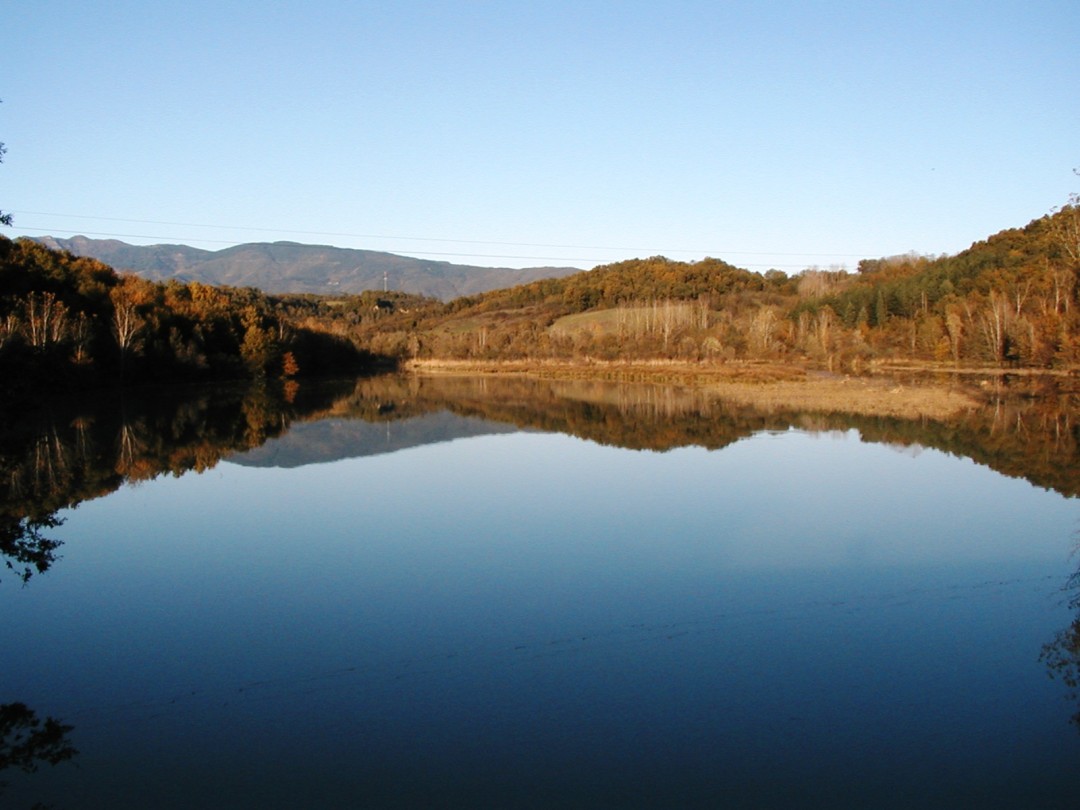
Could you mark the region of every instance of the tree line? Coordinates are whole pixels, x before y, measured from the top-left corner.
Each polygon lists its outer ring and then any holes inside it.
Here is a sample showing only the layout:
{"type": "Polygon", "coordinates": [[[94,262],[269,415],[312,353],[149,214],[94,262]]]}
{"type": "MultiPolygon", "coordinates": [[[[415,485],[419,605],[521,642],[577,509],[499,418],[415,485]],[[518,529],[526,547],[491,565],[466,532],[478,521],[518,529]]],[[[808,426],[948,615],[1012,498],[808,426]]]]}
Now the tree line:
{"type": "Polygon", "coordinates": [[[812,268],[792,277],[779,271],[751,272],[710,257],[698,262],[679,262],[660,256],[619,262],[574,275],[414,308],[352,323],[326,312],[339,330],[370,350],[402,357],[477,359],[573,358],[715,360],[760,359],[797,361],[856,370],[877,359],[926,361],[954,365],[991,365],[1042,368],[1080,365],[1080,205],[1075,197],[1061,209],[1022,228],[1006,230],[954,256],[907,255],[860,261],[857,270],[812,268]]]}
{"type": "Polygon", "coordinates": [[[10,240],[0,236],[0,371],[5,377],[5,393],[117,383],[246,378],[262,379],[363,370],[377,359],[350,340],[311,322],[299,325],[282,302],[255,290],[177,282],[155,283],[130,274],[121,274],[97,260],[52,250],[27,239],[10,240]]]}
{"type": "Polygon", "coordinates": [[[36,388],[53,380],[84,382],[286,377],[353,371],[386,359],[419,358],[497,360],[576,359],[775,360],[857,371],[878,360],[1047,368],[1080,366],[1080,202],[1075,196],[1059,210],[1024,227],[1004,231],[954,256],[908,255],[862,260],[856,270],[811,268],[793,277],[776,270],[755,273],[713,258],[686,263],[659,256],[622,261],[563,278],[549,279],[446,302],[390,291],[348,296],[267,295],[254,290],[176,282],[156,283],[117,272],[95,260],[48,249],[29,240],[0,240],[0,369],[36,388]]]}

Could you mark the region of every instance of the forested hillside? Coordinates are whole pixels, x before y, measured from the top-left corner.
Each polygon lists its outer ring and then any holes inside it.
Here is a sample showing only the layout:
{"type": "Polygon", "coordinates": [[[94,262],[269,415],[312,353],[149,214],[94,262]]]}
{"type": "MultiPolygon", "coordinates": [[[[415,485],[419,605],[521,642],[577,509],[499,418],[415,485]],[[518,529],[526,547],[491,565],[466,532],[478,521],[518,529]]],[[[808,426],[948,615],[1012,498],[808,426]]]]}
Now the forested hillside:
{"type": "Polygon", "coordinates": [[[714,258],[688,264],[660,257],[625,261],[570,276],[454,300],[439,310],[396,314],[375,324],[357,325],[350,333],[369,349],[414,357],[496,359],[539,358],[778,359],[857,369],[872,359],[905,359],[946,363],[1043,367],[1080,365],[1080,210],[1074,201],[1056,213],[991,237],[952,257],[910,255],[861,261],[856,271],[810,269],[792,278],[776,270],[762,274],[741,269],[714,258]]]}
{"type": "Polygon", "coordinates": [[[1080,366],[1080,212],[1075,199],[1055,213],[995,235],[952,257],[904,256],[863,260],[855,271],[810,269],[792,278],[779,271],[753,272],[710,258],[690,263],[655,257],[625,261],[560,278],[551,278],[446,302],[400,292],[368,291],[358,295],[267,295],[255,289],[213,286],[197,282],[154,282],[118,272],[96,260],[46,248],[31,240],[0,240],[0,368],[7,376],[6,390],[57,383],[82,385],[102,382],[284,376],[357,370],[378,357],[495,360],[641,359],[711,361],[763,359],[858,371],[875,361],[1066,369],[1080,366]]]}
{"type": "Polygon", "coordinates": [[[153,283],[133,275],[119,274],[102,262],[47,248],[27,239],[13,241],[0,237],[0,368],[6,397],[45,390],[123,382],[279,377],[359,370],[372,365],[373,358],[348,340],[291,320],[281,303],[253,289],[214,287],[197,283],[153,283]]]}

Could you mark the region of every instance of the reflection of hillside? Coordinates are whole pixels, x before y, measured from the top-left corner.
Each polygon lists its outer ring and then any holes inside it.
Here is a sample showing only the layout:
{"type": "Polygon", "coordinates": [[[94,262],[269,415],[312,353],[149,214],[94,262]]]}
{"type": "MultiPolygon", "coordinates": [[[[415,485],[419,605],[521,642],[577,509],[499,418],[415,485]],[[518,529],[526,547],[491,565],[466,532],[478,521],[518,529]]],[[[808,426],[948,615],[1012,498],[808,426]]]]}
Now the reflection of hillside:
{"type": "Polygon", "coordinates": [[[470,437],[517,431],[515,427],[498,422],[456,415],[447,410],[420,415],[372,422],[357,418],[333,417],[294,424],[286,434],[270,439],[261,446],[229,458],[230,462],[248,466],[289,468],[344,459],[391,453],[419,446],[470,437]]]}
{"type": "Polygon", "coordinates": [[[562,381],[504,378],[423,377],[417,395],[424,398],[440,398],[447,408],[461,414],[512,423],[522,428],[565,433],[600,443],[632,449],[666,450],[681,446],[695,445],[716,449],[770,426],[766,420],[744,407],[726,405],[696,389],[654,385],[595,381],[562,381]]]}
{"type": "Polygon", "coordinates": [[[286,431],[292,421],[306,413],[327,408],[342,391],[331,388],[294,393],[290,404],[281,393],[263,387],[219,387],[188,390],[151,390],[104,395],[96,401],[51,401],[32,411],[5,415],[0,432],[0,557],[25,583],[35,568],[40,574],[52,564],[58,544],[46,535],[57,523],[55,512],[112,492],[126,482],[145,480],[164,474],[209,469],[231,452],[260,445],[268,438],[286,431]]]}
{"type": "Polygon", "coordinates": [[[761,430],[858,430],[865,441],[940,449],[1070,496],[1080,494],[1080,394],[1056,384],[1033,383],[987,392],[986,407],[967,412],[949,422],[792,411],[731,403],[702,388],[606,381],[542,380],[517,376],[387,376],[302,387],[290,399],[266,387],[200,388],[185,393],[170,390],[101,398],[98,402],[55,403],[31,413],[5,417],[0,435],[0,516],[37,519],[82,500],[106,493],[129,481],[210,468],[223,458],[245,453],[240,463],[293,465],[379,453],[456,438],[524,428],[569,434],[607,445],[661,451],[688,445],[717,449],[761,430]]]}
{"type": "Polygon", "coordinates": [[[774,408],[766,412],[726,401],[705,390],[675,386],[588,381],[554,381],[525,378],[431,376],[410,381],[415,406],[442,407],[464,415],[512,423],[519,427],[566,433],[601,443],[635,449],[665,450],[690,445],[718,449],[758,431],[794,428],[823,431],[857,429],[864,441],[905,446],[924,446],[974,460],[1010,477],[1018,477],[1069,496],[1080,495],[1080,395],[1068,381],[1022,380],[985,392],[986,405],[947,422],[852,415],[841,413],[809,413],[774,408]]]}
{"type": "MultiPolygon", "coordinates": [[[[1071,496],[1080,495],[1080,394],[1075,383],[1067,380],[1020,379],[982,391],[985,407],[965,412],[949,421],[802,411],[772,407],[766,410],[724,400],[711,391],[690,386],[579,380],[547,380],[516,376],[412,376],[391,375],[360,380],[352,392],[335,400],[332,406],[309,417],[415,425],[398,440],[405,447],[470,434],[467,425],[423,421],[443,411],[488,423],[479,430],[491,432],[491,423],[510,424],[516,428],[565,433],[606,445],[662,451],[684,446],[718,449],[760,431],[781,431],[793,428],[813,431],[858,430],[864,441],[902,446],[922,446],[969,458],[1002,473],[1071,496]]],[[[356,456],[386,451],[385,432],[353,426],[347,428],[356,456]]],[[[344,430],[342,423],[310,432],[324,451],[306,450],[311,461],[345,457],[342,447],[334,447],[333,430],[344,430]]]]}
{"type": "Polygon", "coordinates": [[[463,437],[525,429],[565,433],[607,445],[662,451],[685,445],[717,449],[759,431],[797,429],[824,431],[857,429],[864,441],[933,448],[970,458],[997,471],[1070,496],[1080,495],[1080,395],[1063,383],[1024,383],[985,392],[986,405],[947,422],[790,411],[776,408],[766,411],[727,401],[704,389],[639,383],[531,379],[522,377],[418,377],[388,376],[274,392],[266,387],[198,389],[183,395],[176,391],[117,394],[94,403],[54,403],[28,414],[6,415],[0,435],[0,555],[23,581],[52,565],[57,546],[48,536],[57,510],[109,493],[125,482],[210,468],[222,459],[242,453],[237,462],[254,465],[292,466],[393,451],[463,437]]]}
{"type": "Polygon", "coordinates": [[[266,388],[220,387],[187,391],[159,390],[106,397],[94,402],[56,402],[14,420],[8,419],[0,436],[0,508],[7,514],[14,503],[25,506],[24,514],[41,515],[111,491],[125,481],[145,480],[161,474],[209,469],[228,453],[260,445],[269,437],[285,432],[292,421],[307,412],[325,409],[333,399],[304,401],[303,396],[290,403],[266,388]]]}
{"type": "Polygon", "coordinates": [[[449,406],[454,398],[452,391],[431,396],[424,393],[426,387],[421,379],[400,375],[360,378],[348,394],[337,396],[331,404],[295,423],[288,432],[256,448],[229,459],[233,462],[249,466],[293,467],[343,459],[383,454],[419,446],[475,436],[511,432],[518,429],[508,420],[490,419],[477,415],[457,413],[449,406]]]}

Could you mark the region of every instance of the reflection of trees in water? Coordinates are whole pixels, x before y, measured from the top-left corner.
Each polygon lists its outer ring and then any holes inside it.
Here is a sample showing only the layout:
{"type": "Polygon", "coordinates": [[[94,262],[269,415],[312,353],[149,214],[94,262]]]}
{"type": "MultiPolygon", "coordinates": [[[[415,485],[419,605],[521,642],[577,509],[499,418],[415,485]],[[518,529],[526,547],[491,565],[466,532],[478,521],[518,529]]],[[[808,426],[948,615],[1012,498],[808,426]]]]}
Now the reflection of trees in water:
{"type": "MultiPolygon", "coordinates": [[[[1073,703],[1080,703],[1080,616],[1067,627],[1057,634],[1053,640],[1043,645],[1039,660],[1045,664],[1051,677],[1062,682],[1066,688],[1066,698],[1073,703]]],[[[1070,720],[1080,732],[1080,707],[1070,716],[1070,720]]]]}
{"type": "MultiPolygon", "coordinates": [[[[1076,711],[1070,716],[1070,721],[1080,732],[1080,615],[1077,615],[1068,627],[1058,632],[1052,640],[1043,645],[1039,659],[1046,667],[1051,678],[1061,681],[1065,687],[1067,700],[1078,705],[1076,711]]],[[[1069,607],[1080,614],[1080,569],[1071,575],[1063,589],[1070,594],[1069,607]]],[[[1080,547],[1080,536],[1078,536],[1078,547],[1080,547]]]]}
{"type": "Polygon", "coordinates": [[[702,388],[668,385],[625,384],[607,381],[551,381],[550,386],[552,394],[559,399],[589,403],[601,408],[614,409],[621,415],[634,416],[664,420],[707,414],[713,410],[716,403],[716,397],[702,388]]]}
{"type": "MultiPolygon", "coordinates": [[[[865,441],[931,447],[971,458],[1008,475],[1022,477],[1069,495],[1080,494],[1076,473],[1080,430],[1080,396],[1061,382],[1024,381],[1007,386],[995,385],[985,391],[986,406],[947,422],[778,409],[774,404],[767,412],[729,402],[710,390],[686,385],[488,376],[386,376],[343,383],[311,402],[308,386],[292,393],[293,403],[282,393],[253,388],[242,393],[204,390],[193,396],[138,402],[127,396],[122,403],[90,413],[61,414],[19,450],[21,469],[8,482],[9,494],[15,498],[78,486],[79,467],[111,454],[114,471],[126,478],[149,478],[166,470],[207,469],[225,454],[258,445],[285,432],[294,420],[334,416],[382,423],[442,410],[533,428],[564,432],[608,444],[661,450],[695,444],[716,449],[757,430],[782,430],[792,427],[822,431],[858,429],[865,441]],[[116,444],[112,451],[102,446],[103,440],[116,444]]],[[[0,436],[0,456],[6,449],[0,436]]]]}
{"type": "Polygon", "coordinates": [[[432,376],[416,378],[386,377],[367,380],[348,401],[353,409],[346,414],[366,418],[402,418],[442,407],[460,415],[506,422],[520,427],[562,432],[601,443],[633,449],[663,450],[693,445],[716,450],[758,431],[796,428],[821,432],[858,430],[863,441],[902,446],[922,446],[969,458],[1007,476],[1022,478],[1070,497],[1080,495],[1080,394],[1075,381],[1059,378],[1023,378],[982,388],[985,407],[961,414],[949,421],[787,410],[774,406],[766,411],[724,400],[714,392],[691,386],[587,380],[550,380],[521,377],[432,376]],[[371,404],[380,401],[398,402],[396,409],[376,416],[371,404]]]}
{"type": "Polygon", "coordinates": [[[0,705],[0,798],[7,784],[2,778],[3,771],[17,770],[27,774],[36,772],[42,764],[56,765],[74,758],[78,752],[67,737],[74,727],[67,725],[52,717],[47,717],[43,720],[39,719],[36,713],[20,701],[0,705]]]}
{"type": "Polygon", "coordinates": [[[43,488],[54,490],[69,486],[72,473],[72,459],[68,443],[61,438],[57,430],[53,428],[40,436],[34,444],[34,454],[32,468],[35,474],[34,488],[39,490],[43,488]]]}
{"type": "Polygon", "coordinates": [[[112,492],[126,481],[148,480],[162,474],[208,469],[233,452],[253,447],[286,431],[293,420],[324,409],[353,388],[351,384],[314,388],[308,393],[291,389],[292,402],[287,402],[283,392],[265,386],[201,388],[187,393],[173,389],[157,392],[123,393],[94,404],[51,402],[29,411],[0,415],[0,553],[5,567],[26,584],[35,573],[43,573],[56,562],[61,542],[46,535],[61,524],[57,511],[112,492]]]}
{"type": "Polygon", "coordinates": [[[759,431],[799,429],[824,432],[857,429],[863,440],[905,447],[927,447],[970,458],[997,471],[1072,496],[1080,495],[1077,452],[1080,445],[1080,396],[1064,382],[1027,381],[986,391],[987,406],[947,422],[777,410],[764,411],[726,401],[706,389],[683,386],[591,380],[548,380],[523,377],[411,376],[390,375],[316,386],[293,386],[289,393],[264,386],[200,388],[183,395],[177,391],[120,394],[93,407],[55,404],[34,413],[0,414],[0,555],[23,582],[56,562],[59,543],[45,535],[57,526],[56,511],[113,491],[125,481],[148,480],[162,474],[209,470],[228,454],[253,448],[288,431],[293,421],[331,417],[386,423],[444,410],[525,428],[564,433],[608,445],[662,451],[688,445],[717,450],[759,431]]]}
{"type": "Polygon", "coordinates": [[[62,524],[62,520],[51,514],[36,518],[5,518],[0,525],[0,553],[5,559],[5,565],[25,584],[29,581],[35,571],[40,574],[45,572],[57,559],[56,550],[62,545],[61,541],[45,537],[41,531],[55,528],[62,524]]]}
{"type": "Polygon", "coordinates": [[[130,480],[139,480],[153,475],[153,460],[146,457],[147,442],[144,438],[147,431],[141,420],[130,418],[124,418],[120,425],[116,441],[116,472],[130,480]],[[148,470],[140,469],[144,463],[150,466],[148,470]]]}
{"type": "MultiPolygon", "coordinates": [[[[759,431],[784,431],[792,427],[813,432],[858,431],[863,441],[906,447],[924,447],[966,457],[1007,476],[1022,478],[1070,497],[1080,495],[1080,397],[1075,380],[1029,377],[978,386],[986,406],[944,421],[787,409],[771,404],[768,410],[725,400],[714,391],[689,385],[585,379],[554,379],[509,375],[385,375],[363,379],[320,415],[382,423],[407,419],[442,410],[531,429],[564,433],[608,445],[662,451],[685,446],[719,449],[759,431]]],[[[970,387],[970,383],[946,380],[941,383],[970,387]]]]}

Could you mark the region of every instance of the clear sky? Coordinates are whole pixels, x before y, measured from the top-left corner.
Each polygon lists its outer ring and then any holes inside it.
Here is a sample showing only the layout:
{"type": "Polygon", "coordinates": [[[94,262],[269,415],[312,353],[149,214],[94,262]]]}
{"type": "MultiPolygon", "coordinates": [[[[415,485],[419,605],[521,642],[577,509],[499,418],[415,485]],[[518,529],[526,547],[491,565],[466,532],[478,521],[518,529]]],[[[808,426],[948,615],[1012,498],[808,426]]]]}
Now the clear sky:
{"type": "Polygon", "coordinates": [[[7,4],[0,16],[0,139],[9,148],[0,171],[0,209],[15,213],[4,235],[113,236],[137,244],[175,242],[215,249],[242,242],[284,240],[364,248],[479,265],[596,264],[655,253],[686,261],[709,255],[755,270],[856,265],[859,259],[907,252],[954,253],[1004,228],[1026,225],[1080,189],[1080,9],[1077,0],[849,2],[595,2],[235,1],[24,0],[7,4]]]}

